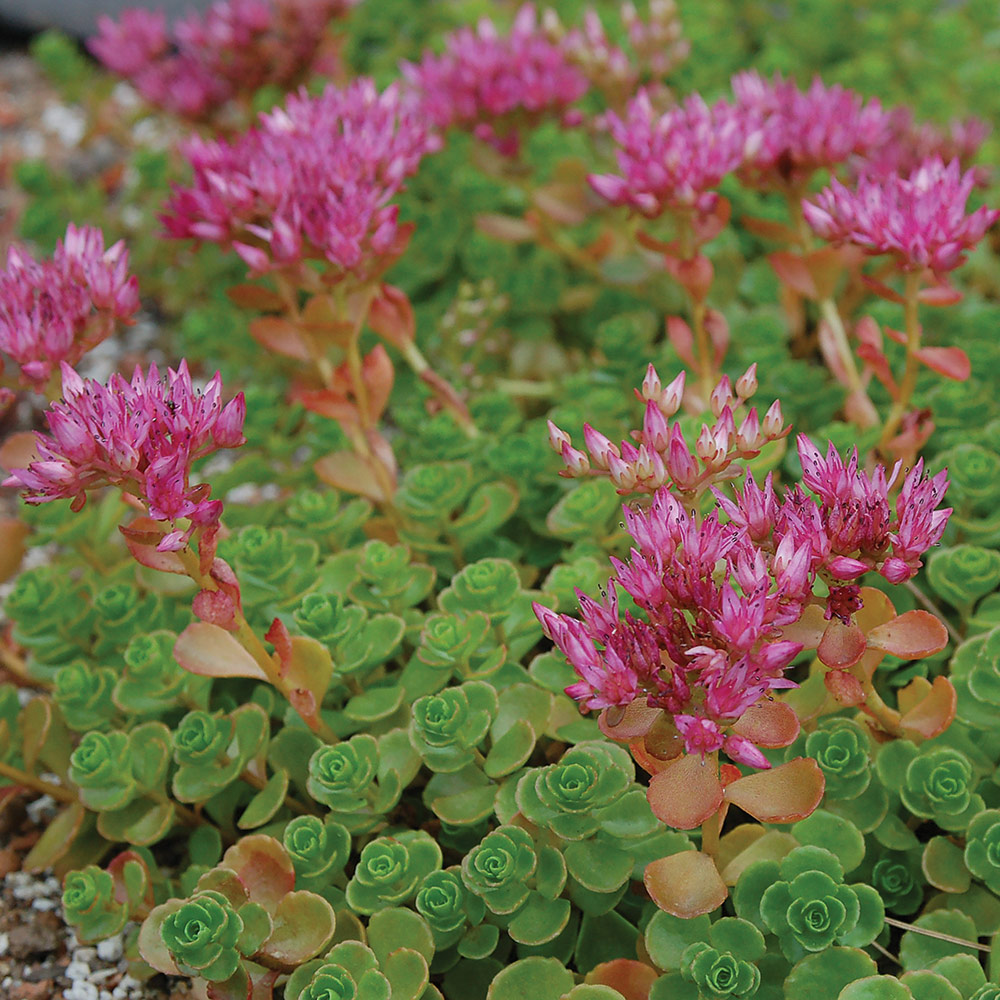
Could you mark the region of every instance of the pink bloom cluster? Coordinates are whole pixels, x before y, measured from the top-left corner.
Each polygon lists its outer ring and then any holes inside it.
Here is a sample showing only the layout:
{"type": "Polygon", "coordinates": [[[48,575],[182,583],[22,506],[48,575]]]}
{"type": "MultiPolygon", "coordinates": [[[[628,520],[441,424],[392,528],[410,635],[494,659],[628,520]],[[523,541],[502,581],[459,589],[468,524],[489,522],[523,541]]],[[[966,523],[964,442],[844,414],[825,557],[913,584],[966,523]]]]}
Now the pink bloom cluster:
{"type": "MultiPolygon", "coordinates": [[[[981,119],[973,118],[952,121],[946,130],[929,123],[917,123],[910,108],[898,107],[889,112],[886,118],[886,134],[883,140],[867,152],[856,165],[856,174],[871,176],[882,176],[890,174],[908,174],[919,168],[924,161],[934,158],[947,162],[956,159],[966,167],[971,162],[989,134],[989,125],[981,119]]],[[[977,168],[977,182],[981,181],[980,172],[977,168]]]]}
{"type": "Polygon", "coordinates": [[[164,13],[135,8],[124,11],[117,22],[106,16],[98,19],[99,34],[89,41],[90,50],[110,69],[130,80],[146,101],[187,118],[203,118],[238,94],[250,95],[264,84],[290,85],[308,70],[322,41],[326,24],[355,5],[359,0],[218,0],[202,16],[194,12],[176,23],[171,38],[164,13]]]}
{"type": "Polygon", "coordinates": [[[777,73],[769,80],[753,70],[734,75],[732,86],[747,142],[747,152],[740,173],[750,184],[767,189],[799,191],[817,169],[834,167],[845,162],[854,154],[864,155],[883,143],[888,117],[877,100],[866,101],[859,95],[838,85],[827,87],[817,77],[805,92],[777,73]]]}
{"type": "Polygon", "coordinates": [[[139,307],[138,280],[128,274],[128,254],[123,241],[105,249],[103,233],[96,228],[70,225],[51,258],[37,261],[24,248],[15,245],[8,250],[6,270],[0,275],[0,372],[4,354],[19,365],[21,381],[42,392],[59,362],[77,363],[83,355],[111,334],[117,321],[129,323],[139,307]]]}
{"type": "Polygon", "coordinates": [[[389,203],[426,153],[437,146],[413,103],[392,87],[380,93],[369,79],[359,78],[343,89],[329,87],[316,99],[303,93],[289,97],[284,107],[260,116],[258,125],[231,143],[194,138],[184,148],[195,174],[192,187],[176,188],[167,203],[163,221],[170,236],[215,242],[235,249],[255,274],[278,268],[297,268],[305,259],[329,261],[339,270],[363,277],[396,252],[399,237],[398,207],[389,203]]]}
{"type": "Polygon", "coordinates": [[[853,189],[834,179],[812,202],[802,202],[805,218],[816,233],[826,240],[857,245],[872,255],[892,254],[905,271],[930,270],[939,276],[956,268],[964,261],[964,252],[975,246],[1000,215],[998,211],[983,207],[966,215],[966,204],[976,180],[972,169],[963,174],[957,159],[947,164],[936,158],[927,161],[907,176],[895,175],[859,178],[853,189]]]}
{"type": "Polygon", "coordinates": [[[194,389],[185,361],[175,370],[169,369],[163,381],[154,363],[145,376],[137,366],[131,382],[115,373],[106,385],[81,378],[69,365],[62,363],[63,400],[52,404],[46,414],[50,435],[37,434],[38,459],[23,469],[15,469],[3,485],[23,489],[26,502],[34,504],[69,498],[75,511],[84,506],[87,491],[113,484],[145,501],[150,517],[173,524],[183,517],[191,522],[186,531],[174,527],[157,546],[163,551],[181,549],[197,528],[213,538],[222,511],[222,501],[209,499],[208,484],[189,485],[192,462],[219,449],[240,447],[246,407],[242,393],[223,406],[221,379],[217,372],[202,393],[194,389]]]}
{"type": "Polygon", "coordinates": [[[755,364],[733,385],[725,375],[712,393],[710,404],[717,421],[711,426],[704,424],[692,452],[684,438],[679,422],[669,423],[680,408],[686,377],[683,371],[664,388],[654,367],[650,364],[639,395],[645,403],[643,427],[633,432],[634,443],[626,440],[617,445],[587,423],[583,429],[585,451],[574,448],[571,437],[549,420],[549,438],[552,448],[563,458],[566,468],[561,475],[571,478],[592,474],[608,476],[620,494],[653,493],[667,485],[680,495],[697,496],[713,481],[733,477],[730,468],[735,461],[755,457],[767,442],[779,439],[790,431],[784,424],[780,403],[775,400],[761,421],[755,408],[750,408],[737,425],[734,411],[755,393],[757,385],[755,364]]]}
{"type": "Polygon", "coordinates": [[[710,213],[718,198],[713,190],[742,160],[745,140],[741,120],[729,104],[720,101],[711,107],[697,94],[688,97],[681,106],[660,115],[654,108],[647,92],[642,90],[629,102],[624,119],[610,112],[606,117],[608,129],[619,147],[616,154],[621,174],[592,175],[588,180],[595,191],[613,204],[630,206],[646,217],[653,218],[667,211],[710,213]]]}
{"type": "Polygon", "coordinates": [[[505,155],[516,155],[520,146],[519,127],[545,116],[566,116],[571,105],[586,93],[590,84],[584,74],[569,59],[561,47],[549,40],[540,28],[534,6],[527,3],[519,9],[510,33],[503,37],[490,19],[482,18],[475,29],[463,28],[448,37],[445,52],[439,56],[427,52],[418,64],[402,63],[402,73],[419,94],[424,112],[438,127],[445,128],[456,125],[473,130],[476,135],[505,155]]]}

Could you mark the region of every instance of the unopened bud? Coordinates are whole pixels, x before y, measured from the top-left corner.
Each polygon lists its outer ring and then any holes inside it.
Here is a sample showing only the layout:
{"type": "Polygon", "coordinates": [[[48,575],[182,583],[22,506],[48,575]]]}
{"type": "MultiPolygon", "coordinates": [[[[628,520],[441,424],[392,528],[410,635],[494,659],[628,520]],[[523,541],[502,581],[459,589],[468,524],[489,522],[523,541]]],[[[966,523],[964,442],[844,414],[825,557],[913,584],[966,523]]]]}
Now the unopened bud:
{"type": "Polygon", "coordinates": [[[642,444],[639,449],[639,454],[634,469],[639,481],[649,488],[657,488],[666,482],[666,469],[662,460],[657,452],[652,451],[642,444]]]}
{"type": "Polygon", "coordinates": [[[583,429],[585,444],[587,449],[590,453],[594,466],[603,470],[609,470],[609,456],[620,457],[619,449],[607,437],[596,430],[587,422],[583,429]]]}
{"type": "Polygon", "coordinates": [[[732,403],[733,399],[732,387],[728,376],[723,376],[712,392],[710,398],[710,407],[714,416],[719,417],[722,413],[724,409],[732,403]]]}
{"type": "Polygon", "coordinates": [[[619,491],[631,491],[637,483],[637,477],[634,469],[615,454],[609,452],[608,459],[610,477],[612,482],[619,491]]]}
{"type": "Polygon", "coordinates": [[[677,413],[680,408],[684,393],[686,372],[682,370],[669,384],[662,392],[659,402],[659,408],[666,417],[671,417],[677,413]]]}
{"type": "Polygon", "coordinates": [[[561,448],[561,455],[568,471],[573,477],[586,475],[590,470],[590,461],[588,457],[584,452],[574,448],[568,442],[561,448]]]}
{"type": "Polygon", "coordinates": [[[784,421],[779,399],[775,400],[765,415],[761,427],[762,432],[765,438],[769,441],[774,440],[782,436],[784,432],[784,421]]]}
{"type": "Polygon", "coordinates": [[[649,363],[641,388],[641,397],[644,401],[648,401],[658,399],[662,391],[662,383],[654,366],[649,363]]]}
{"type": "Polygon", "coordinates": [[[669,427],[667,421],[656,402],[651,399],[647,402],[643,424],[643,438],[646,445],[658,452],[664,451],[669,443],[669,427]]]}
{"type": "Polygon", "coordinates": [[[751,398],[756,392],[758,388],[757,372],[757,364],[753,363],[742,376],[739,377],[735,385],[735,390],[737,395],[742,401],[751,398]]]}
{"type": "Polygon", "coordinates": [[[553,450],[558,454],[562,454],[564,446],[571,445],[571,439],[569,435],[552,422],[554,421],[548,420],[549,443],[553,450]]]}
{"type": "Polygon", "coordinates": [[[688,489],[694,485],[699,475],[697,463],[691,454],[682,436],[678,425],[674,425],[667,457],[668,470],[671,477],[679,488],[688,489]]]}
{"type": "Polygon", "coordinates": [[[736,435],[736,441],[737,447],[742,454],[759,452],[764,442],[761,435],[760,424],[756,408],[752,408],[741,423],[736,435]]]}

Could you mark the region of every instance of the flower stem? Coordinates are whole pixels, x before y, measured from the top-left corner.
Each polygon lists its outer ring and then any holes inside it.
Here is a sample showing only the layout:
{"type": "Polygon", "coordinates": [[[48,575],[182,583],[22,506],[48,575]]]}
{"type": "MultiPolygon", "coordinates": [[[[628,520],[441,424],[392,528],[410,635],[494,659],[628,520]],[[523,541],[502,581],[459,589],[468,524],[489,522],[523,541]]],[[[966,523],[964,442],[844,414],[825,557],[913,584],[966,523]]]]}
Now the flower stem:
{"type": "Polygon", "coordinates": [[[905,278],[904,299],[904,307],[906,342],[906,362],[898,396],[883,427],[879,443],[879,447],[883,452],[899,428],[906,413],[916,386],[919,364],[916,354],[920,347],[921,329],[919,321],[917,296],[920,289],[920,277],[918,273],[908,273],[905,278]]]}
{"type": "Polygon", "coordinates": [[[901,717],[899,712],[886,705],[870,680],[862,684],[865,695],[865,702],[859,707],[874,718],[885,732],[897,737],[902,735],[899,724],[901,717]]]}
{"type": "Polygon", "coordinates": [[[32,789],[42,794],[46,794],[57,801],[65,803],[73,803],[79,800],[77,795],[71,790],[61,785],[57,785],[8,764],[0,762],[0,775],[21,786],[32,789]]]}
{"type": "Polygon", "coordinates": [[[862,428],[872,427],[878,424],[879,416],[861,379],[840,313],[833,299],[828,297],[820,301],[819,305],[822,316],[831,332],[836,349],[846,375],[848,388],[859,409],[858,421],[862,428]]]}

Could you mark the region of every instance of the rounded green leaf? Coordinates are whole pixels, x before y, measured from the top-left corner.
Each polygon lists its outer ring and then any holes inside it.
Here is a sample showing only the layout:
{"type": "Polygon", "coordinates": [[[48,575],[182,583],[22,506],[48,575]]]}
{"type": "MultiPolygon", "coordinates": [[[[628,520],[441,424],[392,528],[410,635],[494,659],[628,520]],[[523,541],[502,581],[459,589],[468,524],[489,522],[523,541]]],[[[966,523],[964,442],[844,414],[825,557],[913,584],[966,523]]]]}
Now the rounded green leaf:
{"type": "Polygon", "coordinates": [[[907,987],[894,977],[881,975],[868,977],[855,981],[844,988],[838,996],[838,1000],[914,1000],[913,995],[907,987]]]}
{"type": "Polygon", "coordinates": [[[516,961],[498,974],[493,980],[487,993],[487,1000],[524,1000],[529,997],[533,1000],[559,1000],[575,986],[573,976],[558,959],[536,956],[516,961]]]}
{"type": "Polygon", "coordinates": [[[785,982],[784,987],[786,1000],[837,1000],[842,990],[856,980],[876,975],[878,971],[873,960],[863,951],[853,948],[832,947],[824,951],[808,955],[794,965],[785,982]]]}

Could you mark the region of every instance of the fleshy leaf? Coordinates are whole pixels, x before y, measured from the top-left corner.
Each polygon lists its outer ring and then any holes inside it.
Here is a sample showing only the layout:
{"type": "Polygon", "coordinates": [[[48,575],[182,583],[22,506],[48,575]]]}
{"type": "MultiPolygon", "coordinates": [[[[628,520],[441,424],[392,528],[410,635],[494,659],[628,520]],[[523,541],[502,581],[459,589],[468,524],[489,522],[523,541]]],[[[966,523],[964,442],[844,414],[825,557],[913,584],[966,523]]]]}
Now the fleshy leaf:
{"type": "Polygon", "coordinates": [[[742,809],[762,822],[779,823],[795,822],[805,818],[820,804],[825,788],[824,774],[814,759],[799,757],[768,771],[760,771],[737,780],[726,786],[723,793],[726,801],[742,809]]]}
{"type": "Polygon", "coordinates": [[[659,859],[646,866],[643,880],[647,890],[658,907],[670,914],[685,919],[710,913],[722,904],[728,896],[728,890],[720,875],[712,858],[702,852],[686,851],[659,859]]]}
{"type": "Polygon", "coordinates": [[[232,634],[218,626],[203,622],[196,622],[187,626],[178,638],[174,648],[174,655],[180,665],[191,673],[208,677],[244,677],[267,681],[267,675],[254,659],[235,638],[232,634]]]}
{"type": "Polygon", "coordinates": [[[948,634],[944,625],[934,614],[921,610],[911,610],[874,629],[868,635],[868,645],[906,660],[917,659],[932,655],[944,649],[948,641],[948,634]]]}
{"type": "Polygon", "coordinates": [[[647,792],[647,799],[655,815],[669,826],[679,829],[694,829],[717,811],[723,800],[723,791],[716,767],[712,762],[695,755],[684,755],[674,760],[663,770],[651,779],[647,792]]]}

